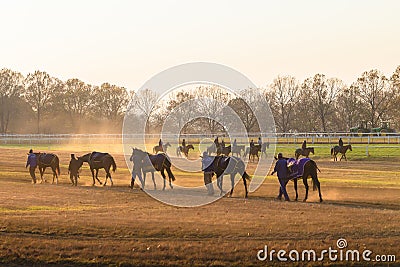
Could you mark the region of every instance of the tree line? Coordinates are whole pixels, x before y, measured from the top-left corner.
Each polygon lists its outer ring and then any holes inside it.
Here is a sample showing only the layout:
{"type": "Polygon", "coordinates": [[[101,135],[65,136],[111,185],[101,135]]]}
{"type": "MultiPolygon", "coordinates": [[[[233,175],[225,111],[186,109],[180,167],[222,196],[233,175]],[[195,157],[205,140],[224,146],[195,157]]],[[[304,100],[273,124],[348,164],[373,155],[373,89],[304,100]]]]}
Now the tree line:
{"type": "Polygon", "coordinates": [[[37,71],[30,73],[25,77],[21,73],[8,69],[1,69],[0,74],[0,133],[77,133],[116,132],[116,128],[120,130],[125,109],[130,99],[129,93],[126,88],[106,83],[96,86],[88,84],[75,78],[64,81],[52,76],[45,72],[37,71]]]}
{"type": "MultiPolygon", "coordinates": [[[[389,78],[378,70],[364,71],[350,86],[339,79],[327,77],[323,74],[318,74],[301,81],[292,76],[278,76],[265,88],[244,88],[237,96],[215,85],[209,86],[199,85],[191,89],[175,90],[158,103],[158,96],[154,90],[147,89],[135,94],[123,87],[106,83],[97,86],[88,84],[76,78],[63,81],[42,71],[36,71],[25,76],[18,72],[8,69],[1,69],[0,74],[0,133],[120,133],[124,116],[126,112],[135,119],[147,118],[146,131],[151,132],[159,131],[167,117],[173,112],[176,125],[185,132],[205,132],[215,133],[227,131],[229,127],[218,122],[218,118],[232,116],[228,108],[234,110],[248,132],[259,132],[255,111],[267,102],[270,106],[275,123],[277,132],[346,132],[351,127],[357,126],[360,121],[368,121],[371,127],[380,126],[380,121],[392,121],[392,128],[400,129],[400,66],[398,66],[389,78]],[[188,118],[198,113],[206,115],[186,124],[188,118]],[[181,104],[191,100],[197,100],[195,105],[186,106],[181,104]],[[127,107],[132,98],[131,106],[127,107]]],[[[267,120],[272,118],[261,118],[267,120]]]]}

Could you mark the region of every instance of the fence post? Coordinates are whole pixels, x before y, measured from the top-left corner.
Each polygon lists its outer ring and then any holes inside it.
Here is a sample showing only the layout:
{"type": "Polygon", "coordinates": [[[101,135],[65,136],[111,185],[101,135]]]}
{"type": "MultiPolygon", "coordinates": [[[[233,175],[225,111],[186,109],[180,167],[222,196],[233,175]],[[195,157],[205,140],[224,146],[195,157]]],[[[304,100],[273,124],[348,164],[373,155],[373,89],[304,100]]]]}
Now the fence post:
{"type": "Polygon", "coordinates": [[[366,148],[366,156],[369,157],[369,149],[370,139],[370,135],[368,135],[368,140],[366,148]]]}

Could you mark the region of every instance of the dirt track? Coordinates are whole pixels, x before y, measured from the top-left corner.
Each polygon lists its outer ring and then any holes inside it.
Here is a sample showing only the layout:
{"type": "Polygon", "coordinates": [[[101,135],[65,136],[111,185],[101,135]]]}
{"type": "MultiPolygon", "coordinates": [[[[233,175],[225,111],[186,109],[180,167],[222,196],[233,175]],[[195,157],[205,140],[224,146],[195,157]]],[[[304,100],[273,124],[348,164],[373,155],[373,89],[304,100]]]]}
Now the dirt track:
{"type": "MultiPolygon", "coordinates": [[[[397,254],[400,248],[400,193],[398,164],[388,162],[380,169],[372,163],[354,162],[335,164],[329,161],[320,161],[323,203],[317,203],[317,193],[311,191],[309,203],[295,202],[286,203],[273,200],[278,190],[276,179],[272,178],[266,180],[264,184],[246,200],[242,198],[243,194],[242,185],[238,185],[233,198],[224,198],[212,204],[197,208],[177,208],[160,203],[138,189],[130,190],[127,186],[129,182],[129,172],[123,168],[124,162],[121,155],[116,156],[119,168],[114,176],[115,184],[113,188],[96,186],[92,188],[87,168],[83,172],[78,187],[70,187],[66,174],[66,165],[62,166],[62,177],[59,185],[43,184],[32,185],[27,172],[23,167],[26,155],[17,149],[3,149],[3,155],[20,155],[17,162],[6,168],[7,156],[0,159],[1,170],[0,175],[0,262],[7,265],[57,264],[82,266],[103,264],[120,265],[128,264],[151,265],[157,264],[170,265],[266,265],[256,259],[257,252],[266,245],[273,249],[313,249],[317,251],[336,246],[337,239],[346,238],[350,249],[368,249],[378,254],[397,254]],[[384,182],[385,172],[389,173],[393,182],[388,184],[384,182]],[[369,176],[372,182],[363,184],[364,177],[369,176]],[[337,176],[338,170],[342,170],[343,176],[337,176]]],[[[68,162],[69,151],[58,152],[63,162],[68,162]]],[[[293,197],[293,190],[290,185],[289,192],[293,197]]],[[[300,197],[304,194],[301,184],[300,197]]],[[[272,264],[280,265],[276,259],[272,264]]],[[[396,255],[399,265],[400,255],[396,255]]]]}

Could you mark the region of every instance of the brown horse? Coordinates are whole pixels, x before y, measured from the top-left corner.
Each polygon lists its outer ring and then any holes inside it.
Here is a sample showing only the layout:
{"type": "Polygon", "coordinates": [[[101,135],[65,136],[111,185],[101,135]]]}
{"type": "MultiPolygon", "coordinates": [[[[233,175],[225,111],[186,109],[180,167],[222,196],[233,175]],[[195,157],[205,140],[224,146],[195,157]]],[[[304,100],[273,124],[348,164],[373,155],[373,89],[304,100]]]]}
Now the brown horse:
{"type": "Polygon", "coordinates": [[[181,156],[181,153],[184,153],[185,156],[188,157],[189,149],[190,149],[194,150],[194,146],[190,144],[188,145],[187,145],[184,147],[181,146],[177,147],[177,148],[176,152],[177,156],[181,156]]]}
{"type": "Polygon", "coordinates": [[[159,145],[153,147],[153,153],[155,154],[159,152],[165,152],[166,154],[168,147],[171,147],[171,145],[168,141],[165,145],[164,143],[162,147],[159,145]]]}
{"type": "Polygon", "coordinates": [[[99,169],[103,168],[106,172],[106,177],[103,186],[106,186],[107,180],[110,177],[111,187],[113,184],[112,178],[110,172],[111,167],[113,167],[113,172],[115,172],[117,168],[114,158],[108,153],[94,152],[83,155],[82,157],[78,157],[78,160],[81,160],[88,163],[92,174],[93,182],[93,187],[95,184],[95,178],[100,184],[101,185],[102,184],[98,177],[98,173],[99,169]],[[96,170],[96,175],[94,175],[94,170],[96,170]]]}
{"type": "Polygon", "coordinates": [[[53,179],[52,183],[54,183],[54,179],[56,178],[56,184],[58,184],[58,175],[60,175],[59,159],[57,155],[50,153],[43,153],[39,152],[37,153],[33,153],[36,155],[37,159],[38,166],[41,178],[41,183],[46,182],[46,181],[43,177],[45,171],[47,167],[51,167],[53,174],[53,179]]]}
{"type": "Polygon", "coordinates": [[[337,162],[337,154],[340,153],[342,154],[340,161],[341,161],[343,157],[347,162],[346,151],[347,153],[347,149],[348,150],[352,151],[352,147],[351,145],[348,145],[344,146],[336,146],[332,148],[331,149],[331,156],[333,156],[335,162],[336,160],[337,162]]]}
{"type": "Polygon", "coordinates": [[[308,158],[310,154],[310,153],[314,154],[314,147],[308,147],[304,149],[300,148],[296,149],[295,152],[295,158],[298,159],[300,155],[304,156],[308,158]]]}

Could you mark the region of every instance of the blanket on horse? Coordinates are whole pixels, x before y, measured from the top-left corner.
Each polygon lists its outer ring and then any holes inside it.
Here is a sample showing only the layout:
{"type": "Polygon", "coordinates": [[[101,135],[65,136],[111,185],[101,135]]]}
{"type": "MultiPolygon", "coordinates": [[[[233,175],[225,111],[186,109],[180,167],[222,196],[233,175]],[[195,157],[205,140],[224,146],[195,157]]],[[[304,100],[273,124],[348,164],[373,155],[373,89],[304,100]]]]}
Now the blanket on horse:
{"type": "Polygon", "coordinates": [[[51,153],[40,153],[38,159],[38,160],[40,164],[50,166],[55,158],[55,155],[51,153]]]}
{"type": "Polygon", "coordinates": [[[110,155],[107,153],[97,152],[93,151],[95,152],[92,152],[89,158],[89,160],[94,161],[101,161],[103,157],[108,156],[106,155],[110,155]]]}
{"type": "Polygon", "coordinates": [[[293,159],[295,158],[290,158],[287,160],[289,171],[289,179],[295,179],[300,177],[303,176],[304,172],[304,167],[307,162],[311,160],[308,158],[302,158],[298,160],[293,159]]]}

